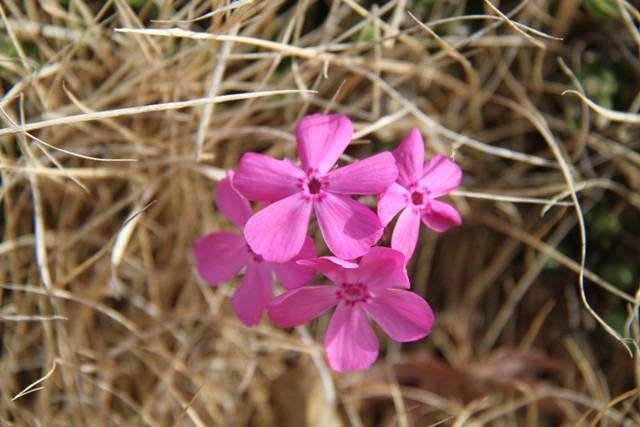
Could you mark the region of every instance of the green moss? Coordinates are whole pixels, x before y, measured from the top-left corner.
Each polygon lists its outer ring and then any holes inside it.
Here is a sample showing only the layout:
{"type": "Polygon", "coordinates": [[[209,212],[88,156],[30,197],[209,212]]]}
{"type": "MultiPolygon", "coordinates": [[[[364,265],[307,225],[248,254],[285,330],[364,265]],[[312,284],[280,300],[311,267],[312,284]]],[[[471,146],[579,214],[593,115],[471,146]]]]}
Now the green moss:
{"type": "Polygon", "coordinates": [[[415,12],[420,14],[421,13],[425,12],[431,7],[435,4],[435,0],[415,0],[414,4],[415,12]]]}
{"type": "MultiPolygon", "coordinates": [[[[588,97],[597,103],[607,108],[615,108],[616,97],[621,92],[621,80],[614,71],[618,68],[613,64],[607,64],[595,63],[585,65],[578,71],[577,76],[588,97]]],[[[565,120],[570,129],[575,130],[578,128],[582,112],[580,101],[574,97],[564,97],[565,111],[565,120]]],[[[572,85],[572,89],[579,89],[572,85]]]]}
{"type": "Polygon", "coordinates": [[[292,58],[288,56],[283,58],[282,58],[275,71],[273,77],[273,81],[276,82],[280,80],[283,77],[287,75],[292,72],[292,58]]]}
{"type": "Polygon", "coordinates": [[[589,16],[596,22],[600,24],[612,24],[620,18],[619,10],[614,0],[582,0],[582,6],[589,16]]]}
{"type": "Polygon", "coordinates": [[[610,208],[606,206],[599,206],[588,213],[585,217],[591,236],[599,241],[609,240],[617,236],[616,235],[621,231],[622,227],[619,216],[612,212],[610,208]]]}
{"type": "Polygon", "coordinates": [[[555,259],[551,258],[547,258],[543,266],[543,270],[546,271],[551,271],[556,270],[559,266],[559,264],[555,259]]]}
{"type": "Polygon", "coordinates": [[[135,10],[138,12],[147,4],[148,0],[128,0],[129,5],[135,10]]]}
{"type": "Polygon", "coordinates": [[[603,315],[604,319],[609,325],[613,327],[613,329],[620,332],[624,330],[624,326],[627,318],[627,312],[622,308],[618,308],[620,309],[615,309],[609,310],[603,315]]]}
{"type": "Polygon", "coordinates": [[[597,260],[593,267],[596,273],[615,286],[628,292],[632,292],[638,276],[638,269],[632,253],[624,242],[624,237],[627,229],[623,223],[622,214],[616,211],[609,204],[602,204],[594,209],[585,216],[589,237],[589,251],[597,260]]]}
{"type": "MultiPolygon", "coordinates": [[[[0,52],[10,57],[15,59],[19,58],[18,52],[16,48],[9,38],[5,36],[0,36],[0,52]]],[[[38,57],[38,47],[36,43],[28,41],[22,41],[21,46],[23,51],[26,56],[34,59],[38,57]]]]}
{"type": "Polygon", "coordinates": [[[156,19],[159,14],[159,9],[157,5],[149,0],[128,0],[129,4],[136,13],[140,14],[144,13],[144,19],[156,19]]]}
{"type": "Polygon", "coordinates": [[[374,40],[375,35],[375,31],[373,25],[369,24],[363,27],[355,36],[355,42],[370,42],[374,40]]]}
{"type": "Polygon", "coordinates": [[[613,107],[613,98],[618,92],[620,87],[616,76],[610,65],[593,64],[583,67],[577,75],[588,96],[607,108],[613,107]]]}
{"type": "Polygon", "coordinates": [[[599,269],[602,276],[605,279],[616,286],[624,290],[632,291],[636,275],[636,267],[630,260],[623,257],[615,257],[617,258],[607,259],[599,269]]]}

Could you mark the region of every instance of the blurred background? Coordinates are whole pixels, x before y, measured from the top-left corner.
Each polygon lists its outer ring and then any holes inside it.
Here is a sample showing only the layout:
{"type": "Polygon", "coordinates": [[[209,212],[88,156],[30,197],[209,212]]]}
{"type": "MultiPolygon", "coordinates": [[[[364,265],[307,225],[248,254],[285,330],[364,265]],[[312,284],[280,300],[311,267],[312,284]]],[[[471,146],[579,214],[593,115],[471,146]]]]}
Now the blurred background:
{"type": "MultiPolygon", "coordinates": [[[[1,0],[0,5],[0,344],[0,426],[428,426],[432,425],[631,426],[640,425],[638,343],[640,196],[640,39],[638,3],[626,0],[501,1],[427,0],[364,1],[360,0],[193,0],[1,0]],[[465,224],[441,236],[424,229],[409,271],[415,291],[428,298],[438,321],[429,338],[403,346],[381,337],[381,357],[370,371],[333,374],[323,360],[322,340],[327,317],[298,330],[279,330],[266,319],[256,328],[246,328],[232,315],[228,300],[236,283],[210,289],[196,276],[191,246],[203,233],[233,228],[213,207],[215,184],[246,150],[295,158],[294,125],[303,115],[315,112],[337,112],[351,116],[357,132],[344,160],[394,148],[413,126],[424,134],[427,152],[452,156],[464,170],[463,186],[450,199],[462,213],[465,224]]],[[[381,243],[389,243],[390,228],[381,243]]]]}

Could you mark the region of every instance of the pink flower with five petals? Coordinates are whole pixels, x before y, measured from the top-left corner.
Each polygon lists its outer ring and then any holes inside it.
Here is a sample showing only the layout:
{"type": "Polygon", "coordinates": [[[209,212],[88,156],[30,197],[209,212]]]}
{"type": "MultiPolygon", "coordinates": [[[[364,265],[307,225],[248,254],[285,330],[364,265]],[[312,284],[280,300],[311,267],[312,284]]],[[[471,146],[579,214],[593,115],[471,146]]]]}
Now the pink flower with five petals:
{"type": "Polygon", "coordinates": [[[399,252],[385,247],[374,247],[356,263],[332,257],[326,257],[297,261],[301,265],[312,266],[332,281],[334,285],[304,286],[285,293],[273,300],[268,309],[269,317],[277,326],[290,327],[304,324],[319,316],[330,308],[336,306],[325,335],[324,344],[330,366],[337,371],[349,371],[366,369],[376,360],[378,353],[378,340],[367,319],[368,314],[394,341],[405,342],[418,340],[428,335],[434,322],[432,310],[424,299],[409,290],[409,283],[404,263],[404,256],[399,252]]]}
{"type": "Polygon", "coordinates": [[[456,209],[447,203],[441,202],[437,198],[449,193],[458,187],[462,178],[462,171],[458,165],[444,156],[438,154],[424,163],[424,143],[418,130],[414,128],[393,152],[399,172],[398,180],[378,197],[378,213],[383,225],[386,226],[398,212],[402,211],[399,217],[392,235],[391,247],[403,253],[407,262],[411,258],[417,243],[421,219],[428,228],[438,232],[443,232],[454,226],[462,224],[462,220],[456,209]]]}
{"type": "MultiPolygon", "coordinates": [[[[260,320],[267,304],[273,299],[273,272],[279,279],[285,289],[293,289],[302,286],[312,279],[315,273],[313,268],[296,264],[296,259],[316,257],[315,248],[312,240],[306,237],[300,250],[293,261],[285,263],[273,263],[264,260],[250,249],[242,235],[230,232],[215,232],[203,236],[195,242],[193,248],[199,275],[210,285],[219,285],[232,279],[245,266],[245,272],[232,298],[231,305],[238,318],[248,326],[256,325],[260,320]]],[[[233,173],[230,171],[225,178],[218,183],[216,193],[216,203],[221,213],[240,229],[244,227],[252,212],[248,201],[237,192],[232,183],[233,173]]]]}
{"type": "Polygon", "coordinates": [[[383,228],[377,215],[363,204],[352,199],[350,195],[372,195],[382,193],[397,179],[398,173],[393,156],[387,152],[332,170],[333,167],[352,139],[353,131],[351,121],[343,115],[327,115],[316,114],[307,116],[300,121],[296,129],[296,138],[301,168],[289,160],[278,160],[256,153],[245,153],[241,159],[238,170],[234,178],[234,186],[249,200],[271,203],[249,219],[244,229],[245,238],[253,251],[270,261],[283,262],[290,260],[299,253],[304,243],[312,211],[315,211],[321,233],[328,247],[334,255],[344,259],[354,259],[366,253],[381,237],[383,228]]]}

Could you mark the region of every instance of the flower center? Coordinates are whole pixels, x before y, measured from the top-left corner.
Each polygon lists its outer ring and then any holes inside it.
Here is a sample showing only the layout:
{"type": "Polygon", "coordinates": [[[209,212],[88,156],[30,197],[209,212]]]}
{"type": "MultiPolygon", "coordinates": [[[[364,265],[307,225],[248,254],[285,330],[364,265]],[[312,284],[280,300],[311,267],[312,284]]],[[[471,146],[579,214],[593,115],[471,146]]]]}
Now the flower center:
{"type": "Polygon", "coordinates": [[[424,202],[424,195],[423,193],[418,191],[414,191],[411,195],[411,200],[414,205],[422,205],[424,202]]]}
{"type": "Polygon", "coordinates": [[[304,180],[298,184],[305,194],[308,199],[319,200],[323,198],[324,191],[326,187],[327,183],[327,178],[323,176],[318,176],[315,171],[308,171],[307,176],[304,180]]]}
{"type": "Polygon", "coordinates": [[[346,302],[347,304],[352,305],[358,302],[366,302],[369,298],[369,294],[367,288],[364,284],[360,283],[353,284],[347,283],[343,283],[340,288],[337,292],[337,297],[342,300],[346,302]]]}
{"type": "Polygon", "coordinates": [[[308,181],[307,188],[308,186],[308,191],[312,194],[318,194],[322,188],[322,184],[317,178],[313,177],[308,181]]]}

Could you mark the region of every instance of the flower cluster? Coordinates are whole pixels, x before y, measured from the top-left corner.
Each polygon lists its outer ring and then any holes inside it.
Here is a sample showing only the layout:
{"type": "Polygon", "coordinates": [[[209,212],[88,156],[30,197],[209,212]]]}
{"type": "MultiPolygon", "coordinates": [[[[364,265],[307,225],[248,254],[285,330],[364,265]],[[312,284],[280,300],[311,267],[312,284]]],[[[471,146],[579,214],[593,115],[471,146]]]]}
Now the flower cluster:
{"type": "Polygon", "coordinates": [[[460,215],[453,207],[437,199],[458,187],[462,176],[460,167],[444,156],[436,156],[424,162],[424,144],[420,133],[414,128],[393,152],[384,152],[342,167],[334,167],[351,140],[353,132],[351,121],[346,116],[313,114],[302,119],[295,130],[300,165],[287,159],[279,160],[257,153],[244,153],[236,172],[230,172],[217,186],[216,200],[218,208],[242,233],[216,232],[205,235],[195,242],[194,251],[199,274],[209,285],[218,285],[229,281],[244,268],[244,274],[231,300],[232,308],[240,320],[248,326],[257,325],[266,310],[272,322],[281,327],[290,327],[305,324],[335,306],[324,340],[329,366],[338,371],[365,369],[377,359],[378,340],[367,319],[372,318],[388,336],[399,342],[415,341],[428,335],[434,322],[434,316],[427,302],[411,290],[405,267],[414,251],[418,239],[421,220],[431,230],[442,232],[461,223],[460,215]],[[312,212],[316,219],[324,242],[333,255],[317,257],[314,242],[307,234],[312,212]],[[385,228],[399,212],[389,248],[376,246],[385,228]],[[377,213],[352,197],[363,195],[377,195],[377,213]],[[333,283],[329,285],[308,285],[318,272],[333,283]],[[286,291],[274,298],[273,290],[274,273],[286,291]],[[253,214],[250,201],[258,202],[263,208],[253,214]]]}

